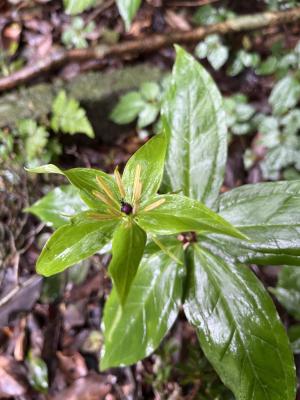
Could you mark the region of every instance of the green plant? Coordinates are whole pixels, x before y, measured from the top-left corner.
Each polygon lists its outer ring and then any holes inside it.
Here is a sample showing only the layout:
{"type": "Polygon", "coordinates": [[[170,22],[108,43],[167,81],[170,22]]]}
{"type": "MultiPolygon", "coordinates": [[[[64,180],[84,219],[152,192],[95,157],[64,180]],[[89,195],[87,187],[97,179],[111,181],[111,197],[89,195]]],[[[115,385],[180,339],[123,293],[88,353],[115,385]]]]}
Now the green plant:
{"type": "Polygon", "coordinates": [[[248,134],[253,132],[256,126],[254,122],[253,118],[255,111],[254,107],[249,104],[247,96],[237,93],[233,95],[224,99],[224,106],[226,113],[226,117],[227,125],[230,134],[237,135],[243,135],[248,134]]]}
{"type": "Polygon", "coordinates": [[[92,138],[94,137],[93,129],[86,115],[85,111],[76,100],[68,97],[64,91],[60,91],[54,99],[52,105],[51,120],[45,119],[41,125],[36,121],[32,119],[22,119],[17,122],[16,126],[9,129],[0,130],[0,151],[1,161],[15,161],[28,167],[32,167],[49,162],[59,155],[62,150],[59,141],[59,136],[53,137],[50,133],[51,129],[55,134],[62,133],[71,134],[82,133],[92,138]]]}
{"type": "MultiPolygon", "coordinates": [[[[294,171],[293,176],[297,176],[297,171],[300,171],[300,165],[299,161],[300,153],[300,142],[299,138],[300,124],[300,109],[296,107],[300,97],[300,84],[297,76],[288,75],[277,82],[274,87],[269,97],[269,102],[272,108],[272,113],[267,115],[265,114],[257,114],[252,120],[258,131],[258,135],[255,140],[257,145],[265,149],[264,159],[259,162],[264,179],[276,180],[280,178],[281,172],[287,179],[294,171]]],[[[244,158],[246,168],[250,168],[256,160],[255,150],[248,149],[244,158]]]]}
{"type": "Polygon", "coordinates": [[[131,23],[141,5],[141,0],[116,0],[116,3],[120,14],[124,22],[126,30],[129,30],[130,28],[131,23]]]}
{"type": "Polygon", "coordinates": [[[88,47],[87,37],[95,28],[95,24],[92,20],[86,26],[84,20],[80,17],[75,17],[72,21],[69,27],[63,31],[62,36],[62,41],[64,45],[68,48],[84,48],[88,47]]]}
{"type": "Polygon", "coordinates": [[[200,59],[206,58],[213,68],[216,70],[220,69],[226,62],[229,56],[229,52],[228,47],[223,44],[220,35],[214,34],[208,36],[201,42],[196,46],[195,51],[195,55],[200,59]]]}
{"type": "MultiPolygon", "coordinates": [[[[277,284],[275,288],[269,288],[272,294],[274,294],[279,302],[296,321],[300,321],[300,271],[298,267],[292,266],[285,266],[280,271],[277,284]]],[[[294,354],[300,354],[300,323],[293,325],[289,328],[288,333],[291,343],[294,354]]]]}
{"type": "Polygon", "coordinates": [[[96,0],[63,0],[64,8],[66,13],[72,15],[76,15],[81,13],[94,6],[96,2],[96,0]]]}
{"type": "Polygon", "coordinates": [[[285,266],[281,270],[276,288],[270,288],[270,291],[276,296],[278,300],[286,309],[296,320],[300,320],[300,273],[299,268],[293,266],[285,266]]]}
{"type": "Polygon", "coordinates": [[[295,400],[295,371],[289,340],[269,295],[252,271],[245,264],[287,264],[300,265],[299,206],[300,181],[246,185],[219,196],[226,160],[227,138],[225,115],[220,94],[209,74],[189,55],[177,46],[177,55],[170,85],[164,97],[162,111],[163,133],[154,137],[135,153],[126,165],[122,178],[116,169],[114,178],[98,170],[78,168],[63,171],[52,165],[32,169],[38,173],[58,173],[66,176],[90,209],[73,216],[68,224],[63,225],[50,237],[37,262],[37,272],[47,276],[59,272],[102,249],[112,239],[112,259],[109,268],[114,287],[106,303],[103,324],[105,342],[102,352],[101,369],[132,364],[154,351],[176,319],[181,303],[188,320],[196,329],[203,352],[226,386],[230,388],[238,400],[295,400]],[[160,187],[161,193],[181,191],[180,194],[155,194],[160,187]]]}
{"type": "Polygon", "coordinates": [[[113,110],[110,116],[111,120],[118,124],[127,124],[132,122],[138,117],[137,126],[139,129],[144,128],[156,121],[160,110],[161,102],[161,91],[162,89],[158,83],[154,82],[144,82],[138,91],[132,91],[122,96],[113,110]]]}
{"type": "Polygon", "coordinates": [[[60,131],[64,133],[72,134],[79,133],[83,133],[92,138],[94,137],[93,129],[87,117],[84,109],[80,107],[80,105],[78,101],[72,98],[67,97],[66,92],[61,90],[57,95],[53,102],[52,107],[51,128],[56,132],[60,131]]]}

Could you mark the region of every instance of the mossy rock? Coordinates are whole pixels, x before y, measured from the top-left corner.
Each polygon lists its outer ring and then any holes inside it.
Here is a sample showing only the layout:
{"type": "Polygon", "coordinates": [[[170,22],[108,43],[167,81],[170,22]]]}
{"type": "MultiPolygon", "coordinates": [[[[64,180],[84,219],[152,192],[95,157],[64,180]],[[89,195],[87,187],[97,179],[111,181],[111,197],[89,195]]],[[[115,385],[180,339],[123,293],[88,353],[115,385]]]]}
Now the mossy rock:
{"type": "Polygon", "coordinates": [[[92,124],[97,138],[106,143],[111,143],[122,133],[126,133],[126,129],[111,122],[108,117],[120,94],[139,87],[144,81],[158,81],[162,79],[165,73],[159,69],[144,63],[143,65],[130,66],[117,70],[113,70],[105,72],[91,72],[79,75],[70,82],[65,82],[61,80],[56,80],[52,83],[45,83],[39,84],[29,87],[24,87],[18,90],[6,94],[0,97],[0,127],[11,126],[15,125],[18,120],[24,118],[32,118],[41,121],[45,120],[51,110],[51,105],[55,96],[60,89],[65,89],[70,96],[76,98],[86,110],[88,117],[92,124]]]}

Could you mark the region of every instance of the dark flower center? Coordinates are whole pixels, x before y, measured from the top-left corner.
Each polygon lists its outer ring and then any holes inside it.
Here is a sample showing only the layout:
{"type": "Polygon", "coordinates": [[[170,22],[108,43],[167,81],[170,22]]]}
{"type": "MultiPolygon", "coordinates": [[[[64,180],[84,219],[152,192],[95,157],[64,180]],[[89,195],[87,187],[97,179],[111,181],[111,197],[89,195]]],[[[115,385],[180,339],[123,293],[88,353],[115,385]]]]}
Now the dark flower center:
{"type": "Polygon", "coordinates": [[[133,209],[133,208],[130,204],[123,201],[121,203],[121,212],[126,213],[124,214],[130,215],[132,213],[133,209]]]}

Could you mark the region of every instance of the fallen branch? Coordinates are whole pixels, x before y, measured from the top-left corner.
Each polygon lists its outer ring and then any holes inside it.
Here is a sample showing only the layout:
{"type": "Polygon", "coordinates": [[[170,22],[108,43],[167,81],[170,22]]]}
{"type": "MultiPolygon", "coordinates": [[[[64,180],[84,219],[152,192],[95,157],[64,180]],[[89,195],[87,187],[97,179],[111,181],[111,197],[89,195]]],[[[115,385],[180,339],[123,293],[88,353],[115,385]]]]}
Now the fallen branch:
{"type": "Polygon", "coordinates": [[[127,41],[111,46],[101,45],[95,48],[68,50],[60,49],[55,51],[48,56],[32,65],[28,65],[16,72],[6,77],[0,79],[0,92],[17,87],[19,85],[27,82],[43,73],[59,67],[70,61],[102,60],[111,56],[121,56],[133,54],[138,54],[156,51],[164,47],[172,45],[176,43],[180,44],[195,43],[201,40],[208,35],[214,33],[218,33],[224,35],[236,32],[248,31],[283,24],[291,23],[300,20],[300,7],[285,11],[277,12],[268,12],[242,16],[223,22],[197,28],[187,32],[176,32],[168,34],[154,34],[137,40],[127,41]]]}

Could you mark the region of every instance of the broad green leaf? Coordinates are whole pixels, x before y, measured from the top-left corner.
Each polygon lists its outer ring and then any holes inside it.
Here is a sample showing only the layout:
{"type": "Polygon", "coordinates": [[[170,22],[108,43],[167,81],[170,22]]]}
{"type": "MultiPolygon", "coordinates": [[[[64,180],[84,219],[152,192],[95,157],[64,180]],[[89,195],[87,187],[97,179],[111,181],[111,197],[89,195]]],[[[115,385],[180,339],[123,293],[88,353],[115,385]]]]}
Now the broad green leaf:
{"type": "Polygon", "coordinates": [[[245,239],[246,237],[229,223],[213,211],[208,208],[203,204],[197,201],[181,195],[162,195],[153,198],[150,204],[146,206],[146,211],[141,210],[136,218],[139,225],[145,230],[154,234],[165,235],[173,234],[182,232],[193,231],[205,233],[219,233],[245,239]],[[147,207],[154,203],[164,200],[157,208],[147,211],[147,207]]]}
{"type": "Polygon", "coordinates": [[[105,212],[107,208],[104,204],[93,195],[93,191],[102,192],[96,181],[96,177],[99,176],[103,179],[111,191],[115,198],[119,198],[119,193],[118,188],[115,181],[113,177],[103,172],[104,171],[88,168],[75,168],[67,170],[62,170],[54,165],[52,164],[48,164],[39,167],[28,169],[29,172],[36,173],[54,173],[64,175],[70,182],[74,186],[78,189],[83,200],[89,207],[105,212]]]}
{"type": "Polygon", "coordinates": [[[295,400],[295,372],[292,354],[286,332],[278,317],[274,304],[261,283],[247,267],[233,264],[225,254],[217,256],[195,245],[195,251],[190,251],[188,259],[189,273],[187,295],[184,307],[187,318],[196,328],[201,346],[206,356],[211,363],[226,386],[232,390],[237,400],[295,400]]]}
{"type": "Polygon", "coordinates": [[[27,363],[28,367],[28,376],[31,386],[37,391],[43,393],[47,393],[49,384],[48,381],[48,370],[47,365],[43,359],[33,354],[34,353],[30,350],[26,358],[27,363]]]}
{"type": "Polygon", "coordinates": [[[160,87],[158,83],[149,81],[150,82],[145,82],[141,84],[140,91],[141,94],[144,99],[148,101],[156,101],[160,96],[160,91],[161,91],[160,87]]]}
{"type": "Polygon", "coordinates": [[[126,191],[126,198],[129,203],[131,202],[134,184],[137,168],[139,166],[141,170],[140,174],[140,178],[142,185],[142,191],[141,202],[156,194],[158,190],[162,180],[167,140],[165,134],[158,134],[152,138],[147,142],[138,150],[134,154],[127,163],[124,170],[122,178],[126,191]]]}
{"type": "Polygon", "coordinates": [[[283,114],[291,108],[293,108],[298,102],[300,98],[300,84],[294,77],[290,76],[286,76],[276,83],[273,89],[269,98],[269,101],[273,108],[274,113],[279,115],[283,114]]]}
{"type": "Polygon", "coordinates": [[[225,46],[220,43],[218,45],[210,50],[207,58],[212,67],[216,70],[218,70],[225,64],[228,59],[229,55],[229,51],[227,46],[225,46]]]}
{"type": "Polygon", "coordinates": [[[83,133],[92,138],[94,138],[94,134],[93,129],[87,117],[84,109],[80,107],[78,101],[72,98],[68,98],[65,91],[61,90],[53,101],[52,110],[51,128],[56,132],[61,131],[65,133],[74,134],[79,133],[83,133]]]}
{"type": "Polygon", "coordinates": [[[242,241],[228,237],[218,235],[202,236],[198,235],[198,238],[204,248],[208,249],[215,254],[218,254],[219,248],[221,248],[233,257],[236,262],[247,264],[268,265],[281,265],[285,264],[290,265],[300,266],[300,256],[296,256],[287,254],[281,249],[279,253],[272,253],[272,249],[265,248],[260,249],[261,244],[250,241],[242,241]],[[258,248],[261,250],[257,250],[257,246],[258,248]]]}
{"type": "Polygon", "coordinates": [[[275,295],[278,300],[295,319],[300,320],[300,268],[292,266],[284,266],[281,271],[279,275],[279,279],[276,288],[270,288],[270,291],[275,295]]]}
{"type": "MultiPolygon", "coordinates": [[[[260,168],[261,168],[264,179],[275,180],[280,179],[280,174],[281,170],[289,166],[297,164],[299,161],[300,152],[295,145],[288,145],[282,141],[282,136],[281,139],[281,143],[275,147],[268,151],[264,159],[260,164],[260,168]]],[[[295,136],[296,141],[297,140],[295,136]]]]}
{"type": "Polygon", "coordinates": [[[298,108],[292,110],[286,115],[282,118],[281,122],[284,126],[284,133],[287,135],[296,135],[300,128],[300,109],[296,109],[298,108]]]}
{"type": "Polygon", "coordinates": [[[141,0],[116,0],[119,12],[125,24],[125,27],[127,31],[131,28],[130,27],[131,23],[139,8],[141,4],[141,0]]]}
{"type": "Polygon", "coordinates": [[[146,234],[140,227],[130,220],[127,220],[121,223],[114,233],[112,244],[112,259],[109,266],[109,272],[121,303],[124,305],[133,280],[137,272],[141,259],[143,255],[146,242],[146,234]]]}
{"type": "Polygon", "coordinates": [[[164,99],[162,110],[162,114],[168,126],[169,144],[166,161],[166,174],[173,191],[183,190],[183,194],[203,202],[209,206],[213,204],[217,197],[224,177],[224,171],[227,155],[227,140],[226,117],[223,108],[221,95],[211,77],[195,59],[181,48],[176,46],[177,53],[176,60],[172,75],[172,80],[164,99]]]}
{"type": "Polygon", "coordinates": [[[92,255],[101,249],[111,238],[113,232],[118,222],[114,220],[108,220],[100,221],[91,219],[88,215],[89,212],[82,212],[73,219],[71,224],[65,225],[56,230],[47,242],[38,258],[36,268],[38,273],[45,276],[50,276],[62,271],[68,267],[77,263],[92,255]]]}
{"type": "Polygon", "coordinates": [[[251,185],[245,185],[235,189],[220,196],[218,204],[219,210],[219,214],[251,239],[246,243],[241,244],[241,247],[246,248],[253,252],[257,252],[295,256],[300,256],[300,216],[299,212],[300,200],[300,181],[286,181],[273,183],[262,183],[251,185]]]}
{"type": "Polygon", "coordinates": [[[147,103],[144,107],[142,111],[140,113],[138,119],[138,128],[143,128],[153,123],[156,119],[159,113],[159,109],[158,105],[147,103]]]}
{"type": "Polygon", "coordinates": [[[206,37],[205,41],[199,43],[195,50],[195,54],[200,58],[207,58],[209,62],[215,70],[219,69],[224,65],[228,58],[229,54],[228,48],[222,44],[220,36],[216,34],[213,34],[206,37]]]}
{"type": "Polygon", "coordinates": [[[112,121],[118,124],[127,124],[134,121],[138,116],[145,106],[145,102],[139,92],[133,91],[121,97],[121,98],[115,107],[110,115],[112,121]]]}
{"type": "Polygon", "coordinates": [[[65,11],[67,14],[74,15],[79,14],[86,10],[94,5],[96,0],[63,0],[65,11]]]}
{"type": "Polygon", "coordinates": [[[268,75],[273,74],[278,66],[278,61],[276,57],[274,56],[270,56],[262,62],[261,63],[255,70],[256,74],[261,75],[268,75]]]}
{"type": "Polygon", "coordinates": [[[69,222],[71,216],[87,209],[79,194],[79,191],[75,189],[72,185],[65,185],[56,188],[45,195],[45,196],[29,207],[25,208],[25,211],[33,214],[49,225],[57,228],[69,222]]]}
{"type": "MultiPolygon", "coordinates": [[[[104,334],[104,344],[101,361],[101,370],[116,366],[133,364],[147,356],[154,351],[173,324],[177,316],[181,302],[182,294],[182,285],[184,274],[184,268],[159,250],[142,261],[129,292],[125,305],[121,308],[115,289],[111,293],[105,305],[103,326],[104,334]]],[[[181,246],[177,244],[176,257],[182,258],[181,246]]]]}

